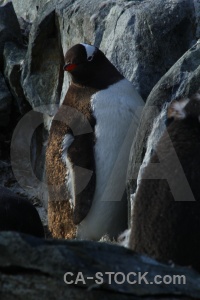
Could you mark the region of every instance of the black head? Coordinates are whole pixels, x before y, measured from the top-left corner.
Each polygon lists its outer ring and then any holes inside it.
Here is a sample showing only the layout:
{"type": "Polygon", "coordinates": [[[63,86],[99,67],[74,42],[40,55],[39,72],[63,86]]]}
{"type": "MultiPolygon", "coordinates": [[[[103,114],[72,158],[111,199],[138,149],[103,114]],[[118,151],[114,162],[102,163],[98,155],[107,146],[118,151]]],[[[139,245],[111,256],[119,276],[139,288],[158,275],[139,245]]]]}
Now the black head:
{"type": "Polygon", "coordinates": [[[64,70],[70,73],[72,78],[72,82],[91,87],[99,89],[103,89],[116,82],[123,78],[123,77],[100,50],[96,47],[92,45],[84,44],[77,44],[68,50],[65,56],[65,63],[64,70]]]}

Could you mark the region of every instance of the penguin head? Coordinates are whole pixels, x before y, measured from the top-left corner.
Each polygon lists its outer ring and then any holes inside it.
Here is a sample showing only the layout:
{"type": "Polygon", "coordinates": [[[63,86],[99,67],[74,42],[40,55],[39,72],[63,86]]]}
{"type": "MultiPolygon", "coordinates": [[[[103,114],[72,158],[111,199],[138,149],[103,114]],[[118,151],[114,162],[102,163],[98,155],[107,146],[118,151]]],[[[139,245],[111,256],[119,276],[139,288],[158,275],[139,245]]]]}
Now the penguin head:
{"type": "Polygon", "coordinates": [[[198,92],[194,94],[189,98],[187,98],[185,97],[178,100],[173,100],[170,104],[168,108],[167,115],[168,120],[176,120],[174,121],[180,120],[178,121],[188,118],[195,120],[200,121],[200,91],[198,91],[198,92]]]}
{"type": "Polygon", "coordinates": [[[65,61],[64,70],[69,72],[72,74],[82,71],[86,68],[90,66],[93,62],[95,55],[98,50],[96,47],[88,44],[77,44],[68,50],[65,56],[65,61]]]}
{"type": "Polygon", "coordinates": [[[123,77],[111,63],[106,57],[103,52],[96,47],[88,44],[81,43],[75,45],[68,50],[65,56],[65,60],[64,71],[66,71],[70,74],[72,78],[72,82],[80,84],[97,88],[105,88],[111,84],[117,81],[123,77]]]}

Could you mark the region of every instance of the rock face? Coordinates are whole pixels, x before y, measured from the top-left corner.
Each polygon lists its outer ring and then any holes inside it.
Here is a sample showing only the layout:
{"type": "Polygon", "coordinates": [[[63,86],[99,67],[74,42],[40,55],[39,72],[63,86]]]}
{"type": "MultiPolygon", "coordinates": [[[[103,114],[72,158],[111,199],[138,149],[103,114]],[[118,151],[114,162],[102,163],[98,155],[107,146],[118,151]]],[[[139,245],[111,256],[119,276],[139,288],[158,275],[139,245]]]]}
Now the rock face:
{"type": "Polygon", "coordinates": [[[17,299],[45,299],[75,299],[99,299],[114,299],[120,300],[131,299],[135,300],[142,299],[148,300],[159,299],[172,299],[176,300],[181,299],[187,300],[200,299],[200,290],[199,277],[197,277],[197,273],[188,268],[183,268],[172,265],[165,265],[157,262],[144,256],[140,256],[125,248],[114,245],[103,243],[54,240],[46,241],[22,234],[8,232],[6,233],[0,233],[0,282],[1,288],[0,295],[2,299],[8,300],[17,299]],[[174,284],[155,284],[155,275],[160,275],[159,282],[167,273],[166,282],[170,279],[174,280],[174,284]],[[139,280],[132,285],[126,280],[131,272],[135,272],[139,275],[130,276],[130,281],[139,280]],[[100,272],[99,276],[102,281],[95,282],[97,272],[100,272]],[[138,279],[145,273],[144,279],[138,279]],[[106,272],[111,272],[110,279],[106,272]],[[67,285],[68,280],[73,282],[67,285]],[[69,275],[64,275],[69,271],[69,275]],[[187,284],[183,284],[185,279],[187,284]],[[121,281],[121,285],[116,283],[121,281]]]}
{"type": "Polygon", "coordinates": [[[8,125],[10,121],[11,109],[12,98],[9,90],[5,82],[5,80],[2,74],[0,72],[0,87],[1,85],[0,94],[0,127],[4,127],[4,129],[8,125]]]}
{"type": "Polygon", "coordinates": [[[47,110],[47,105],[59,103],[61,90],[63,81],[63,66],[64,62],[62,49],[60,43],[60,32],[56,25],[57,21],[56,19],[54,6],[50,3],[46,4],[38,14],[31,28],[29,42],[25,60],[22,69],[22,84],[26,98],[33,108],[39,107],[38,110],[47,113],[52,113],[47,110]],[[43,105],[45,108],[41,109],[43,105]]]}
{"type": "Polygon", "coordinates": [[[82,41],[88,42],[94,44],[102,50],[123,75],[133,83],[145,100],[153,87],[160,78],[195,41],[197,39],[196,24],[196,17],[193,2],[183,0],[173,1],[169,0],[149,1],[106,1],[100,4],[99,1],[67,1],[72,4],[66,5],[65,1],[56,7],[56,12],[59,16],[60,24],[64,24],[61,33],[64,52],[73,45],[82,41]]]}
{"type": "Polygon", "coordinates": [[[12,123],[12,106],[13,102],[12,101],[12,97],[4,78],[2,73],[0,71],[0,159],[6,159],[8,155],[7,154],[9,151],[9,145],[8,141],[10,140],[11,136],[11,128],[10,124],[12,123]]]}
{"type": "Polygon", "coordinates": [[[13,6],[11,2],[9,2],[4,5],[0,7],[0,39],[1,43],[0,46],[0,68],[2,71],[3,65],[3,54],[4,46],[7,41],[13,41],[13,42],[21,44],[22,42],[22,38],[20,30],[20,27],[13,6]]]}
{"type": "Polygon", "coordinates": [[[21,83],[21,69],[25,59],[26,49],[25,47],[20,47],[15,44],[11,42],[7,42],[5,45],[4,50],[4,74],[5,78],[13,97],[15,100],[15,104],[16,108],[19,112],[22,115],[29,111],[31,108],[24,94],[24,92],[21,83]]]}

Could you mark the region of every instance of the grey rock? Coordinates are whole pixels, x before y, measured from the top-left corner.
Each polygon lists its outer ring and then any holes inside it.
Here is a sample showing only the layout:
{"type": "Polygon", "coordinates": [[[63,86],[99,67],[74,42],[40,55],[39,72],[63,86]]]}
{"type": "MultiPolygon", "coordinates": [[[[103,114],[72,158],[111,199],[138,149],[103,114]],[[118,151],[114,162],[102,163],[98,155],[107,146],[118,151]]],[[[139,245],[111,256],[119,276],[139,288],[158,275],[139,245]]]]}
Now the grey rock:
{"type": "Polygon", "coordinates": [[[156,144],[164,130],[166,117],[166,105],[176,98],[191,95],[199,89],[200,75],[200,43],[198,42],[194,46],[185,53],[175,64],[159,81],[153,89],[148,98],[142,114],[141,120],[135,142],[132,147],[131,151],[128,175],[128,185],[129,193],[134,193],[136,186],[136,179],[138,175],[139,168],[141,163],[145,165],[150,157],[150,152],[154,149],[156,144]],[[153,126],[153,121],[157,118],[157,123],[153,126]],[[148,144],[147,146],[147,140],[151,132],[148,144]],[[152,127],[153,131],[151,133],[152,127]]]}
{"type": "MultiPolygon", "coordinates": [[[[25,2],[16,0],[14,6],[18,17],[33,23],[30,35],[30,39],[23,78],[24,91],[29,102],[34,105],[58,103],[60,90],[56,78],[59,78],[59,82],[62,87],[62,73],[58,66],[63,60],[63,55],[69,47],[80,42],[92,43],[101,48],[112,62],[136,87],[145,100],[156,83],[176,61],[199,37],[198,20],[198,8],[193,1],[177,0],[179,1],[165,0],[152,1],[106,1],[102,2],[87,0],[83,1],[79,0],[47,1],[36,1],[30,0],[25,2]],[[49,82],[51,87],[47,93],[45,82],[49,82]],[[62,51],[59,47],[61,39],[62,51]],[[56,27],[52,24],[56,21],[56,27]],[[51,37],[55,34],[55,39],[51,37]],[[45,58],[43,53],[47,54],[45,58]]],[[[61,100],[62,101],[68,86],[67,80],[65,77],[61,100]]]]}
{"type": "MultiPolygon", "coordinates": [[[[62,26],[61,35],[64,54],[68,48],[77,43],[82,42],[90,43],[94,44],[102,50],[123,75],[133,83],[145,100],[156,83],[169,69],[191,46],[196,41],[199,36],[197,27],[195,11],[193,1],[177,0],[179,1],[166,0],[150,1],[107,1],[103,2],[86,0],[84,1],[79,0],[75,1],[63,1],[56,6],[56,12],[58,16],[60,26],[62,26]]],[[[63,93],[67,90],[64,88],[63,93]]]]}
{"type": "Polygon", "coordinates": [[[23,40],[23,44],[26,45],[28,45],[30,31],[31,29],[32,23],[20,16],[19,15],[18,19],[20,27],[23,40]]]}
{"type": "Polygon", "coordinates": [[[197,0],[192,1],[194,2],[195,13],[196,19],[196,37],[199,37],[200,35],[200,2],[197,0]]]}
{"type": "Polygon", "coordinates": [[[31,109],[30,105],[27,101],[24,94],[23,89],[21,85],[21,70],[24,63],[25,56],[26,52],[26,49],[18,46],[12,43],[13,42],[9,42],[5,44],[4,53],[4,74],[12,95],[16,101],[16,105],[18,110],[21,114],[22,115],[24,114],[31,109]]]}
{"type": "MultiPolygon", "coordinates": [[[[138,78],[139,86],[139,91],[144,98],[146,99],[152,89],[157,82],[169,69],[191,46],[197,40],[196,31],[196,22],[194,9],[192,1],[179,0],[175,1],[170,0],[164,1],[147,1],[147,3],[141,4],[141,10],[136,16],[135,29],[135,49],[138,65],[136,72],[132,76],[138,78]]],[[[129,51],[131,52],[131,47],[129,51]]]]}
{"type": "MultiPolygon", "coordinates": [[[[18,0],[14,0],[13,3],[14,9],[18,17],[22,17],[25,20],[31,22],[34,20],[39,12],[40,7],[41,7],[46,3],[50,1],[51,0],[28,0],[24,1],[18,0]]],[[[4,5],[9,2],[11,1],[9,0],[0,0],[0,5],[4,5]]]]}
{"type": "Polygon", "coordinates": [[[4,5],[0,7],[0,70],[4,69],[3,68],[3,53],[5,42],[10,41],[20,44],[22,43],[22,38],[20,29],[16,14],[13,7],[12,2],[9,2],[4,5]]]}
{"type": "Polygon", "coordinates": [[[52,2],[46,5],[41,9],[40,14],[38,14],[31,28],[28,48],[24,65],[23,64],[22,79],[22,84],[26,98],[33,108],[40,107],[38,110],[43,112],[48,113],[48,108],[44,105],[59,103],[63,79],[63,54],[60,45],[60,39],[59,30],[57,29],[54,5],[52,2]]]}
{"type": "Polygon", "coordinates": [[[5,82],[5,80],[1,72],[0,75],[0,127],[7,127],[10,121],[12,97],[5,82]]]}
{"type": "MultiPolygon", "coordinates": [[[[147,300],[154,299],[185,299],[200,299],[200,292],[199,275],[191,269],[170,265],[161,264],[145,256],[141,256],[125,248],[110,244],[93,242],[46,240],[36,238],[18,233],[5,232],[0,234],[0,281],[1,289],[0,294],[3,299],[8,300],[15,299],[64,299],[123,299],[143,299],[147,300]],[[165,276],[167,273],[169,276],[180,275],[185,276],[187,284],[167,284],[163,285],[155,284],[146,284],[144,279],[141,283],[129,284],[126,279],[123,284],[117,284],[114,279],[114,275],[121,271],[126,277],[129,272],[141,272],[142,275],[147,272],[146,279],[153,283],[155,275],[165,276]],[[103,277],[103,284],[98,285],[95,281],[95,274],[102,271],[103,277]],[[64,281],[64,274],[67,272],[73,272],[73,276],[66,276],[66,280],[72,280],[75,282],[67,285],[64,281]],[[75,283],[78,272],[82,272],[83,278],[75,283]],[[114,272],[109,285],[109,277],[104,272],[114,272]],[[87,277],[93,277],[93,279],[87,279],[87,277]]],[[[118,275],[117,280],[122,281],[122,275],[118,275]]],[[[136,278],[130,276],[130,281],[136,278]]]]}
{"type": "MultiPolygon", "coordinates": [[[[85,1],[77,0],[52,1],[44,5],[46,1],[36,2],[28,1],[23,5],[17,0],[15,6],[18,17],[22,17],[33,21],[26,61],[23,73],[23,85],[26,96],[31,105],[36,106],[44,104],[51,104],[58,103],[61,86],[62,89],[61,103],[69,85],[66,77],[62,88],[62,82],[63,72],[57,66],[63,62],[63,55],[69,47],[80,42],[92,43],[101,48],[116,67],[130,80],[145,99],[155,84],[160,78],[191,45],[197,38],[198,32],[195,11],[193,3],[183,0],[174,1],[168,0],[155,2],[151,0],[147,1],[106,1],[102,2],[86,0],[85,1]],[[29,12],[31,7],[35,9],[32,18],[27,18],[25,12],[29,12]],[[45,88],[46,82],[50,83],[50,89],[45,88]],[[38,12],[36,17],[36,9],[38,12]]],[[[55,112],[49,109],[49,115],[55,112]]]]}

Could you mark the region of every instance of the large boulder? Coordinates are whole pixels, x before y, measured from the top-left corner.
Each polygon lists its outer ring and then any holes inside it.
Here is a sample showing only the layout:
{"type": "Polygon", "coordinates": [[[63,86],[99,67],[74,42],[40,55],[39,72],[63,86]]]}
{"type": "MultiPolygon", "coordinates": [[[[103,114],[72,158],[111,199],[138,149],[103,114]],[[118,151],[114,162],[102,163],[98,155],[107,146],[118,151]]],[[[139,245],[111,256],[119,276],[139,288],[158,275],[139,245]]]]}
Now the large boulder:
{"type": "Polygon", "coordinates": [[[23,115],[31,109],[30,105],[26,99],[24,93],[21,83],[21,72],[25,57],[26,52],[26,48],[22,47],[20,47],[11,42],[7,42],[5,45],[4,50],[4,75],[5,77],[13,97],[14,97],[17,108],[21,115],[23,115]]]}
{"type": "MultiPolygon", "coordinates": [[[[14,0],[13,3],[14,9],[18,17],[18,18],[22,18],[27,21],[32,22],[33,22],[37,15],[40,8],[48,2],[51,0],[28,0],[24,1],[18,0],[14,0]]],[[[0,5],[4,5],[11,1],[9,0],[0,0],[0,5]]]]}
{"type": "MultiPolygon", "coordinates": [[[[59,67],[63,60],[63,56],[68,48],[77,43],[82,42],[92,43],[101,48],[112,62],[136,87],[145,100],[156,83],[176,61],[198,38],[200,33],[199,26],[198,2],[181,0],[175,1],[170,0],[146,1],[107,1],[101,3],[97,0],[92,1],[87,0],[83,1],[79,0],[50,1],[46,0],[40,1],[24,1],[16,0],[13,4],[18,17],[33,23],[31,29],[29,43],[22,77],[23,85],[27,99],[34,107],[39,105],[57,103],[59,102],[60,89],[62,88],[62,79],[63,73],[59,67]],[[46,86],[46,82],[48,82],[49,92],[46,86]]],[[[63,88],[63,94],[65,94],[67,86],[66,79],[63,88]]],[[[12,7],[9,2],[5,6],[12,7]]],[[[15,26],[19,32],[19,25],[15,26]]]]}
{"type": "Polygon", "coordinates": [[[164,0],[151,1],[139,2],[131,1],[127,3],[117,3],[110,11],[106,19],[105,29],[100,46],[112,61],[119,69],[135,86],[145,100],[155,84],[177,60],[191,45],[196,38],[195,24],[196,20],[194,9],[192,1],[177,0],[179,1],[164,0]]]}
{"type": "Polygon", "coordinates": [[[25,61],[24,62],[22,74],[22,84],[26,98],[33,108],[38,108],[38,110],[43,112],[48,113],[48,109],[45,105],[59,103],[63,79],[63,54],[60,43],[60,36],[58,28],[56,24],[56,19],[54,5],[49,3],[41,9],[40,14],[38,14],[31,28],[28,48],[25,61]]]}
{"type": "Polygon", "coordinates": [[[101,3],[97,0],[93,1],[86,0],[68,1],[65,0],[56,6],[56,13],[58,16],[60,27],[62,26],[61,34],[62,46],[65,53],[68,48],[77,43],[84,42],[94,44],[102,49],[107,56],[123,75],[132,82],[145,100],[155,84],[168,70],[190,47],[197,39],[200,32],[196,29],[197,25],[198,13],[195,12],[193,1],[180,0],[176,1],[166,0],[150,1],[109,1],[101,3]]]}
{"type": "Polygon", "coordinates": [[[4,69],[3,68],[3,56],[4,46],[7,41],[12,41],[18,44],[22,44],[22,38],[19,23],[17,19],[16,13],[15,13],[12,2],[8,2],[0,7],[0,70],[4,69]]]}
{"type": "Polygon", "coordinates": [[[11,138],[12,132],[12,109],[13,103],[12,96],[5,81],[5,79],[2,73],[0,71],[0,159],[7,159],[9,156],[9,150],[10,144],[9,142],[11,138]]]}
{"type": "MultiPolygon", "coordinates": [[[[27,98],[31,102],[34,96],[35,99],[33,105],[59,103],[60,86],[58,86],[57,79],[62,87],[62,71],[60,75],[58,67],[63,61],[63,56],[68,48],[77,43],[81,42],[92,43],[101,48],[112,62],[136,87],[145,100],[155,84],[160,78],[192,44],[197,38],[199,33],[196,28],[198,16],[196,15],[193,3],[180,0],[173,2],[170,0],[166,0],[164,6],[161,0],[155,2],[151,0],[146,2],[142,1],[120,1],[114,2],[110,1],[101,3],[97,0],[93,1],[85,0],[84,2],[80,0],[72,1],[52,1],[44,5],[46,1],[38,3],[31,1],[26,8],[27,4],[22,7],[21,2],[17,0],[15,6],[18,18],[26,16],[25,11],[29,15],[31,6],[33,9],[33,15],[26,18],[32,20],[33,24],[31,30],[27,56],[24,69],[23,83],[27,98]],[[48,92],[45,86],[45,82],[50,80],[50,88],[48,92]],[[60,42],[63,50],[59,49],[60,42]]],[[[68,87],[68,80],[65,77],[61,102],[68,87]]]]}
{"type": "Polygon", "coordinates": [[[0,127],[2,127],[6,128],[8,125],[10,121],[11,115],[11,111],[12,97],[9,90],[7,86],[4,78],[2,73],[0,73],[0,127]]]}
{"type": "Polygon", "coordinates": [[[127,249],[114,245],[103,243],[80,241],[45,240],[22,234],[6,232],[0,234],[0,284],[1,288],[0,293],[1,299],[8,300],[41,299],[45,300],[54,299],[60,300],[64,299],[107,300],[105,299],[123,300],[134,299],[132,300],[172,299],[176,300],[180,299],[185,300],[200,299],[200,291],[199,274],[188,268],[162,264],[147,257],[139,255],[127,249]],[[156,278],[160,284],[156,284],[156,278]]]}

